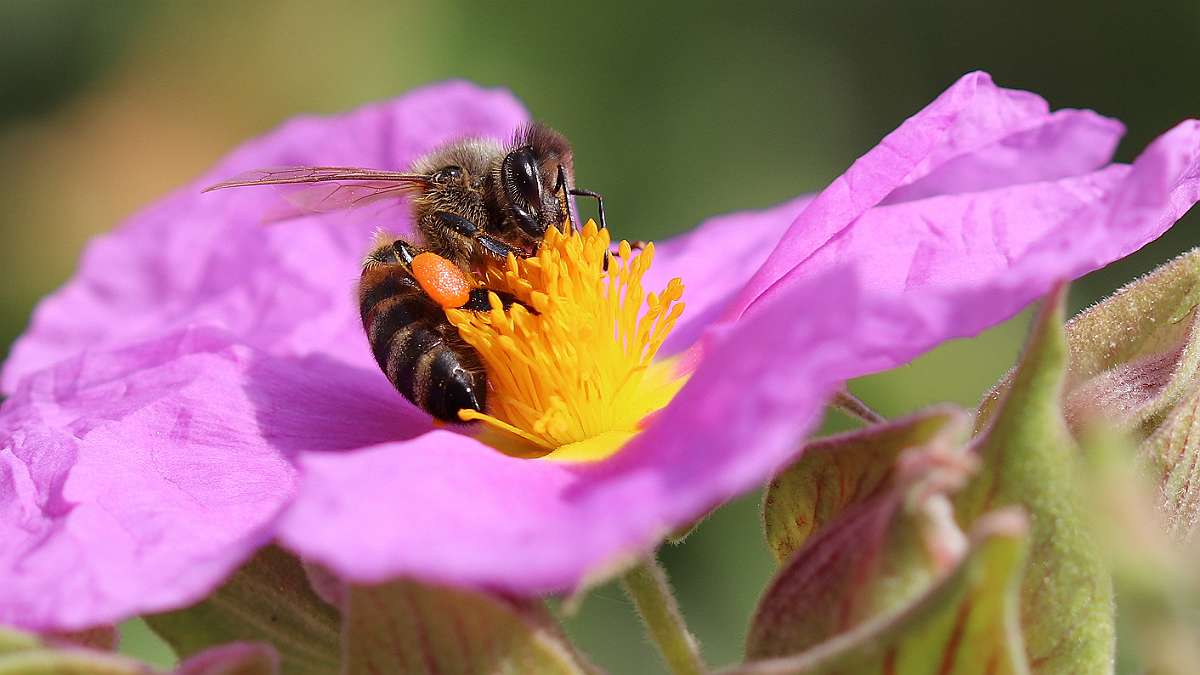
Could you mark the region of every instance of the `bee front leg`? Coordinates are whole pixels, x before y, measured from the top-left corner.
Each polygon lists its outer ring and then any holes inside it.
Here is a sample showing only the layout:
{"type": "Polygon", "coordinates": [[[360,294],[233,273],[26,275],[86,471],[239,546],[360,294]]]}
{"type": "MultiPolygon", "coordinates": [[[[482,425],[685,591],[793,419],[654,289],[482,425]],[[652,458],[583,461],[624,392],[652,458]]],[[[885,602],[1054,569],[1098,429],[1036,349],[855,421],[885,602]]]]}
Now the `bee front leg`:
{"type": "Polygon", "coordinates": [[[439,211],[432,214],[448,229],[455,234],[475,240],[488,254],[499,260],[505,260],[510,253],[519,258],[527,257],[525,252],[494,237],[484,233],[480,227],[468,219],[453,213],[443,211],[439,211]]]}

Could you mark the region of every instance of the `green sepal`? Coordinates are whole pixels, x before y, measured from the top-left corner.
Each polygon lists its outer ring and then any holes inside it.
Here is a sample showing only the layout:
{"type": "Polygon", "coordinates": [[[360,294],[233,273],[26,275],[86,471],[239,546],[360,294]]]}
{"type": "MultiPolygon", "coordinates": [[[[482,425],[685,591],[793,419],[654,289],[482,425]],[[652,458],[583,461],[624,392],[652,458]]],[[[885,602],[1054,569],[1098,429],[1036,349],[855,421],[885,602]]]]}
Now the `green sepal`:
{"type": "Polygon", "coordinates": [[[1110,562],[1120,611],[1118,615],[1119,672],[1150,672],[1156,675],[1191,675],[1200,672],[1200,577],[1195,574],[1195,551],[1179,545],[1164,527],[1158,488],[1159,476],[1150,477],[1128,436],[1101,429],[1081,439],[1085,468],[1087,513],[1110,562]]]}
{"type": "Polygon", "coordinates": [[[0,657],[0,675],[152,675],[154,671],[137,661],[113,654],[80,649],[76,650],[63,650],[38,649],[8,654],[0,657]]]}
{"type": "Polygon", "coordinates": [[[1062,324],[1063,286],[1043,302],[1018,365],[988,427],[972,443],[981,467],[969,484],[954,497],[958,521],[967,529],[988,510],[1018,504],[1030,515],[1032,558],[1021,587],[1022,627],[1030,660],[1038,673],[1111,673],[1115,649],[1113,593],[1110,573],[1084,517],[1076,480],[1079,468],[1076,447],[1064,421],[1060,402],[1068,348],[1062,324]]]}
{"type": "Polygon", "coordinates": [[[877,617],[800,654],[751,662],[727,671],[727,675],[837,675],[926,675],[933,672],[945,675],[1023,675],[1030,672],[1024,656],[1018,618],[1017,592],[1027,548],[1025,520],[1018,510],[1010,510],[981,517],[972,533],[970,545],[960,562],[945,576],[904,608],[877,617]]]}
{"type": "Polygon", "coordinates": [[[346,675],[389,673],[457,675],[515,675],[531,673],[550,675],[578,675],[591,672],[591,667],[581,660],[543,607],[480,592],[421,584],[413,581],[399,581],[377,586],[354,586],[349,589],[345,610],[346,675]]]}
{"type": "Polygon", "coordinates": [[[0,626],[0,656],[13,653],[39,648],[41,643],[37,636],[31,634],[0,626]]]}
{"type": "Polygon", "coordinates": [[[282,672],[300,675],[326,675],[340,672],[340,618],[337,610],[318,596],[311,587],[302,564],[295,556],[274,545],[261,550],[218,589],[200,602],[188,608],[144,617],[152,629],[174,648],[180,658],[187,658],[207,648],[238,641],[256,641],[271,644],[279,654],[282,672]]]}
{"type": "Polygon", "coordinates": [[[930,409],[906,418],[811,442],[802,449],[799,459],[770,482],[764,494],[762,514],[768,544],[780,564],[789,559],[811,537],[844,514],[846,510],[871,497],[891,475],[896,458],[906,449],[933,444],[955,445],[966,437],[967,415],[962,411],[949,405],[930,409]]]}

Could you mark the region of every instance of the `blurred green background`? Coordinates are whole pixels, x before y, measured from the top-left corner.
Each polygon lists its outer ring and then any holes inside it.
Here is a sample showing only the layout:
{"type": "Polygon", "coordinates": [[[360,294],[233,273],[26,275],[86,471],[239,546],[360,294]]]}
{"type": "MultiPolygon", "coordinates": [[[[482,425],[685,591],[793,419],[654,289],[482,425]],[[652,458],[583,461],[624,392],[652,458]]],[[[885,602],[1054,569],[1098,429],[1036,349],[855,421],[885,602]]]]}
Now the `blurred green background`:
{"type": "MultiPolygon", "coordinates": [[[[94,2],[87,0],[2,0],[0,9],[0,245],[5,281],[0,287],[0,345],[7,346],[23,328],[36,300],[67,279],[84,242],[158,196],[195,176],[235,145],[300,112],[334,112],[453,76],[511,88],[537,116],[567,133],[576,147],[579,182],[606,194],[610,219],[627,238],[663,238],[719,212],[766,206],[821,187],[885,134],[966,71],[985,68],[1003,85],[1034,90],[1058,107],[1088,107],[1123,120],[1130,129],[1117,157],[1128,161],[1154,136],[1200,109],[1200,4],[1195,0],[1155,2],[1033,2],[621,3],[518,6],[514,3],[394,2],[94,2]]],[[[682,546],[663,551],[687,614],[713,664],[735,661],[757,595],[772,571],[752,495],[717,512],[682,546]]],[[[1025,328],[1021,317],[972,340],[950,344],[904,368],[853,385],[861,397],[890,416],[942,399],[971,404],[1011,364],[1025,328]]],[[[586,651],[616,674],[661,672],[620,590],[608,585],[591,594],[567,627],[586,651]]],[[[1200,214],[1192,213],[1159,242],[1075,285],[1072,304],[1081,307],[1197,243],[1200,214]]],[[[171,656],[139,623],[126,626],[126,649],[163,663],[171,656]]]]}

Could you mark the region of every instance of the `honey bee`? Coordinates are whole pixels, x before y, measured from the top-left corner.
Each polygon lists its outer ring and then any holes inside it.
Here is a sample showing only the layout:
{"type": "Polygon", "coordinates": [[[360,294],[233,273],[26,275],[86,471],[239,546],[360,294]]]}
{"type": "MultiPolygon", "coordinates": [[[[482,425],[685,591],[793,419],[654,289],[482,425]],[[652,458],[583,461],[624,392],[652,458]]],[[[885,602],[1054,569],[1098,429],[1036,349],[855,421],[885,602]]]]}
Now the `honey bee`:
{"type": "MultiPolygon", "coordinates": [[[[381,198],[409,196],[417,241],[381,237],[365,259],[357,289],[362,324],[377,363],[392,384],[408,400],[439,420],[457,422],[459,409],[485,411],[488,379],[479,353],[462,339],[445,314],[446,307],[489,312],[488,290],[480,281],[487,266],[513,255],[521,258],[535,255],[548,227],[575,226],[569,196],[595,198],[601,227],[605,227],[603,201],[598,193],[573,187],[573,155],[565,136],[536,122],[517,131],[509,145],[486,139],[462,139],[443,146],[416,160],[406,173],[349,167],[302,167],[251,171],[210,187],[206,190],[248,186],[306,184],[306,211],[333,211],[381,198]]],[[[517,301],[510,294],[498,293],[505,307],[517,301]]]]}

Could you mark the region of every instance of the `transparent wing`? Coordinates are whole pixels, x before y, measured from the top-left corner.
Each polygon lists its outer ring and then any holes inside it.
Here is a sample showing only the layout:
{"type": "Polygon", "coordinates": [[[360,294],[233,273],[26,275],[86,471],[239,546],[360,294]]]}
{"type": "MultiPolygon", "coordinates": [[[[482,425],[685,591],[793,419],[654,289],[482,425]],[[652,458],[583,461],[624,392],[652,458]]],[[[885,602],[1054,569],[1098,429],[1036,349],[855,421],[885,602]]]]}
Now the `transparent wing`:
{"type": "Polygon", "coordinates": [[[326,213],[359,206],[383,198],[397,198],[421,191],[431,183],[428,175],[349,167],[286,167],[251,170],[206,188],[204,192],[237,187],[276,186],[286,200],[300,213],[326,213]]]}

